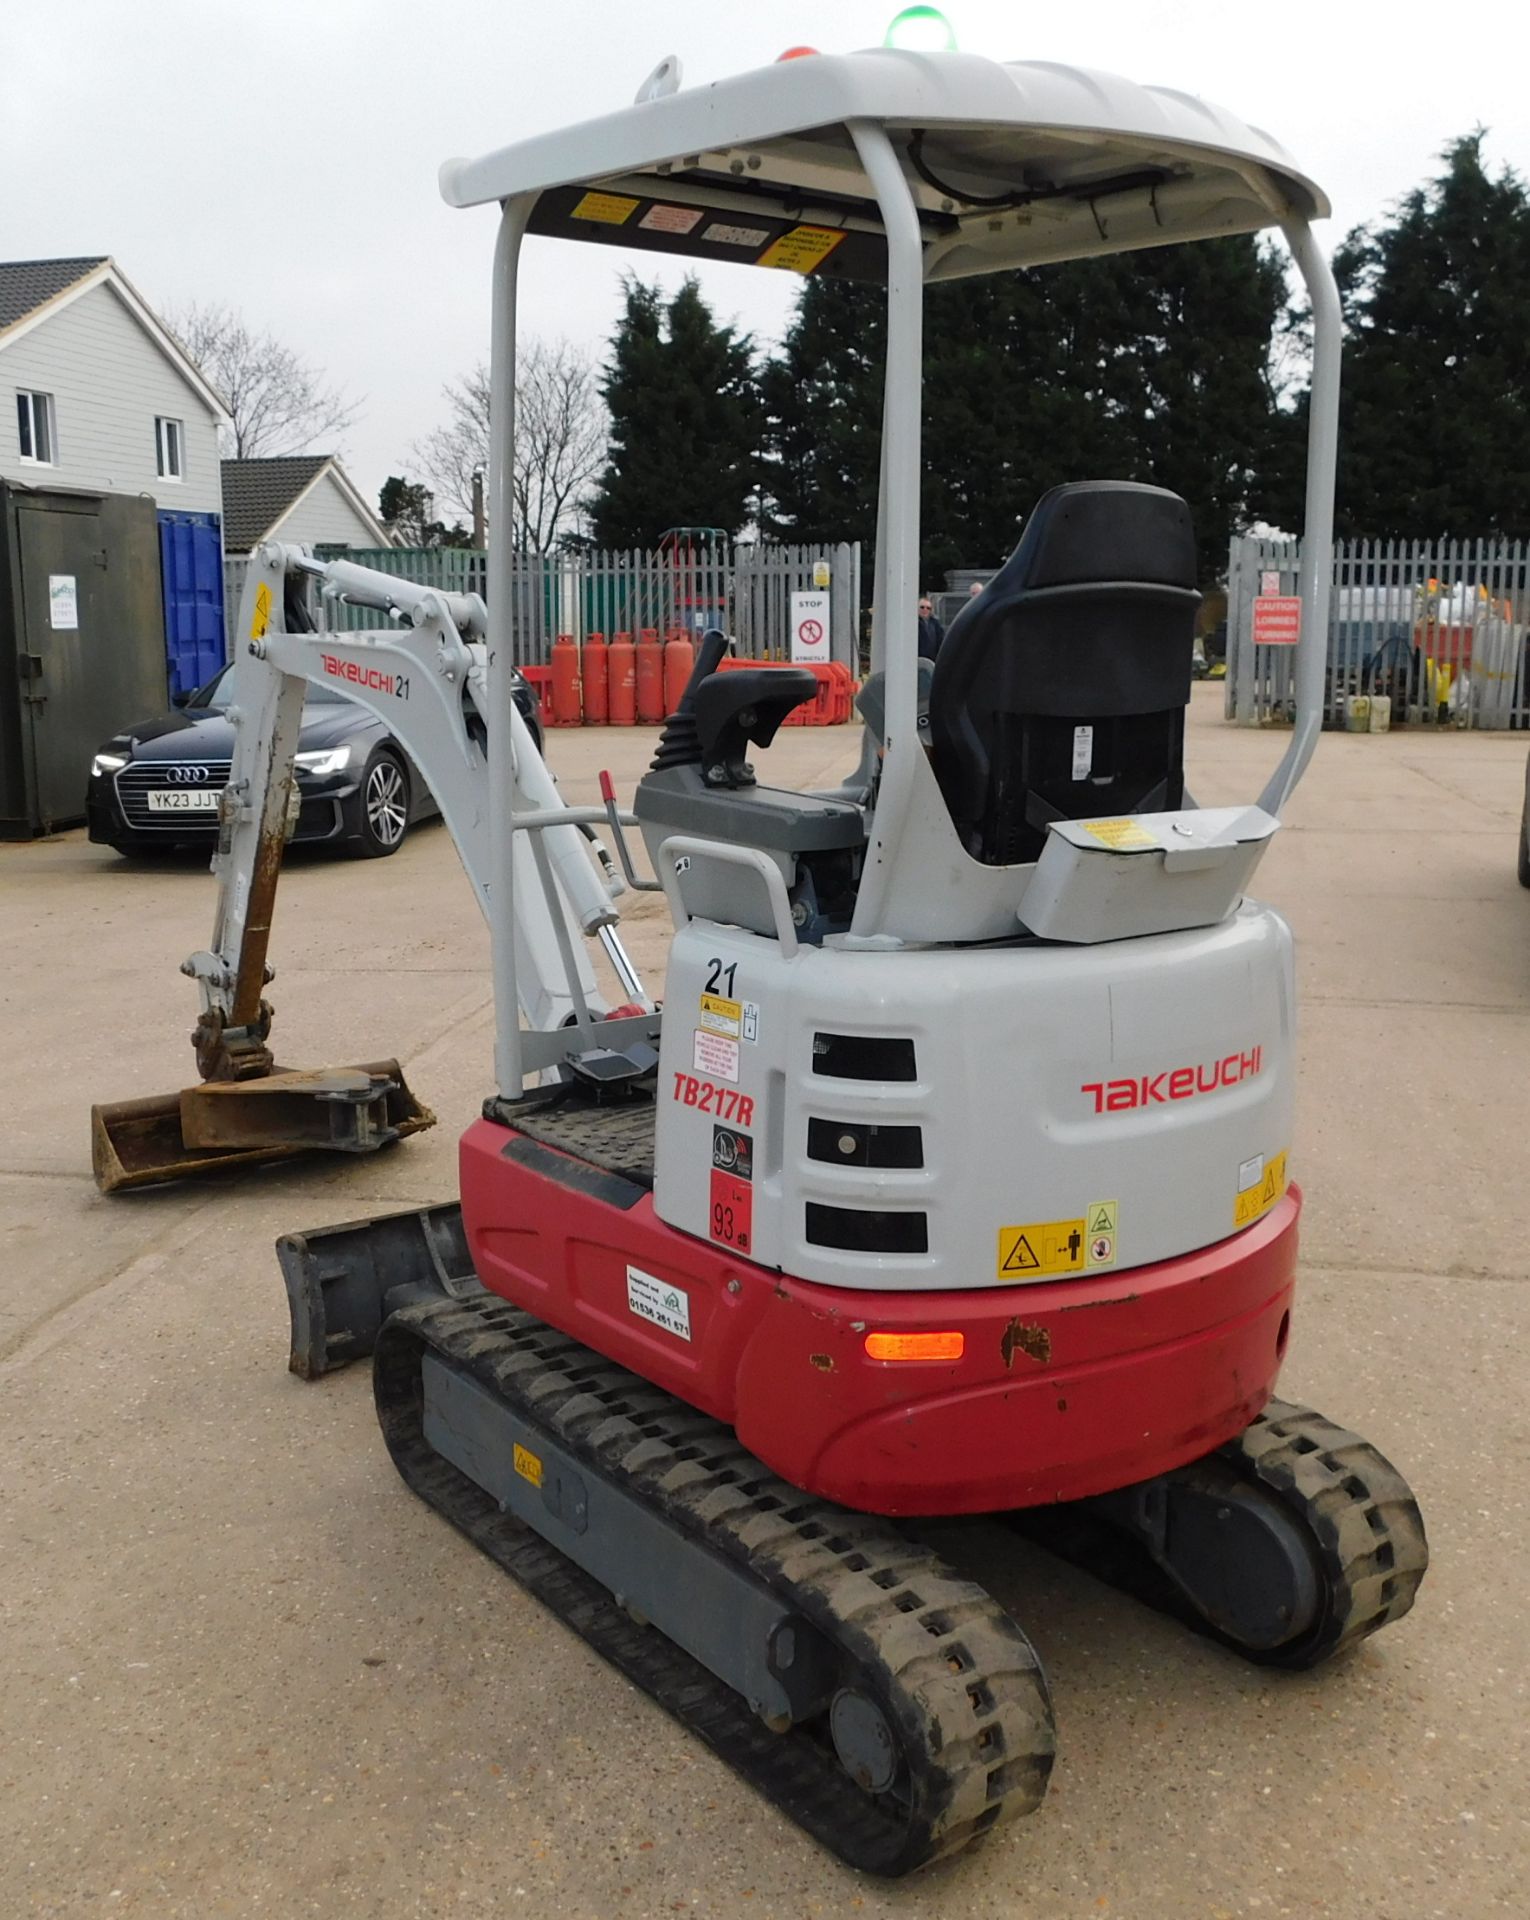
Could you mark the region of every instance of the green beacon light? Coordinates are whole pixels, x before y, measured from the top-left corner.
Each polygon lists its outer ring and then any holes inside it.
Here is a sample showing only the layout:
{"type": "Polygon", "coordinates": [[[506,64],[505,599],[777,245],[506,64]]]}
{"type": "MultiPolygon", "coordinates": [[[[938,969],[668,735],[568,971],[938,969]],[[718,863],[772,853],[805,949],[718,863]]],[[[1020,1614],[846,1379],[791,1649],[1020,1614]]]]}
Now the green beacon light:
{"type": "Polygon", "coordinates": [[[885,47],[916,51],[957,51],[957,42],[955,33],[945,15],[933,6],[920,4],[906,7],[895,16],[887,29],[883,43],[885,47]]]}

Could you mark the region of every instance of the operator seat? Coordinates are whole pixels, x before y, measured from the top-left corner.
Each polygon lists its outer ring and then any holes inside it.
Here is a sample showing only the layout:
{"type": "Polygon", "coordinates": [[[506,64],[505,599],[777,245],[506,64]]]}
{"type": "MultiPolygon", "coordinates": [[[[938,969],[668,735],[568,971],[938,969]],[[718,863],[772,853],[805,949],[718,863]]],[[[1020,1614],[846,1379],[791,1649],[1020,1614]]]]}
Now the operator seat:
{"type": "Polygon", "coordinates": [[[1088,481],[1055,487],[1037,502],[1014,552],[993,580],[957,614],[936,657],[928,704],[933,767],[953,823],[969,854],[988,865],[1015,865],[1038,859],[1051,821],[1174,809],[1184,805],[1183,725],[1190,692],[1196,589],[1196,548],[1188,509],[1181,497],[1161,488],[1119,481],[1088,481]]]}

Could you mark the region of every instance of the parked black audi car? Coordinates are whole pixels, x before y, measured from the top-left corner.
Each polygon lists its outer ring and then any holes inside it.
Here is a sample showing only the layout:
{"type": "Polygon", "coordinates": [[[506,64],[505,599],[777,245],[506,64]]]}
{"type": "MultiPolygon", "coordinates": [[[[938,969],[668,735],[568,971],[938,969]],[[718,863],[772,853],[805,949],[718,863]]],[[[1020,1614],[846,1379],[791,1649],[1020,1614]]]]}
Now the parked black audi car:
{"type": "MultiPolygon", "coordinates": [[[[210,843],[216,838],[218,797],[229,776],[234,737],[226,712],[231,689],[227,666],[170,712],[123,730],[103,745],[92,760],[87,795],[88,838],[132,855],[210,843]]],[[[296,842],[334,842],[358,857],[382,857],[396,852],[412,823],[437,811],[429,789],[404,750],[379,719],[337,689],[310,684],[305,702],[296,765],[301,807],[293,837],[296,842]]],[[[536,692],[517,674],[515,697],[540,749],[541,733],[536,692]]]]}

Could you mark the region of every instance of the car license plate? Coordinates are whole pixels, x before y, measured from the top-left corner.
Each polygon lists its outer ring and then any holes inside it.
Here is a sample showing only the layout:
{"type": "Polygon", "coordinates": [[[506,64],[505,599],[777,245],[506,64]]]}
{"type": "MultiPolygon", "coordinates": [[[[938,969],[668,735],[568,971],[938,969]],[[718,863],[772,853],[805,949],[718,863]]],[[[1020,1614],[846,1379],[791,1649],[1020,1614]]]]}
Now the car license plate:
{"type": "Polygon", "coordinates": [[[219,798],[218,790],[192,789],[176,789],[163,791],[151,791],[146,795],[149,812],[187,812],[216,811],[219,798]]]}

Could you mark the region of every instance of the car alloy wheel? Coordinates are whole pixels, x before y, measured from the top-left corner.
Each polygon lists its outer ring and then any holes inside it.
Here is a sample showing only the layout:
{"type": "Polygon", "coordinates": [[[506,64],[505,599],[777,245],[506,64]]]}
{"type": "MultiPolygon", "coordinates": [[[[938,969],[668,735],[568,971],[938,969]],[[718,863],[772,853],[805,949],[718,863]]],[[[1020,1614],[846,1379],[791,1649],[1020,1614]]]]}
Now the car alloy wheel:
{"type": "Polygon", "coordinates": [[[377,754],[367,767],[361,787],[359,851],[375,856],[391,854],[402,844],[408,828],[409,792],[407,775],[393,755],[383,752],[377,754]]]}

